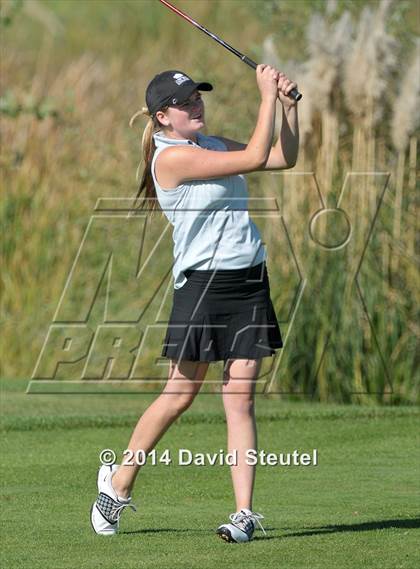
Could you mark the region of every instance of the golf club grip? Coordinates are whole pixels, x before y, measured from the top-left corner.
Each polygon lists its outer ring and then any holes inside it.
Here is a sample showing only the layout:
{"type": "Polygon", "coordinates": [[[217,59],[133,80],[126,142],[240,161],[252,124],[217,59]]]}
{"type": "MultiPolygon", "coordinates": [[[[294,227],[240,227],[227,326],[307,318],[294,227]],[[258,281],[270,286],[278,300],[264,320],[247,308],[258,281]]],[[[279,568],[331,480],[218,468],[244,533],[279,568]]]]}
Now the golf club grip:
{"type": "MultiPolygon", "coordinates": [[[[293,88],[288,95],[290,97],[297,101],[301,100],[302,98],[302,94],[295,88],[293,88]]],[[[245,55],[244,55],[240,57],[242,61],[247,64],[254,69],[258,68],[257,67],[257,64],[252,60],[245,55]]]]}

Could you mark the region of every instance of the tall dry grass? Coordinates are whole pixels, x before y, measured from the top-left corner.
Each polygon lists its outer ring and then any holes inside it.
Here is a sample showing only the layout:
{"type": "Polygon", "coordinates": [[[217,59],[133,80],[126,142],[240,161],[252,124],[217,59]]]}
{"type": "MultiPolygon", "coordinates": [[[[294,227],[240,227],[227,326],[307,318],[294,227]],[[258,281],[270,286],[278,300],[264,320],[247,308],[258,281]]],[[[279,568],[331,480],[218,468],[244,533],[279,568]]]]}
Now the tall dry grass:
{"type": "MultiPolygon", "coordinates": [[[[401,224],[402,220],[404,181],[408,181],[406,191],[411,200],[404,206],[410,213],[415,216],[415,195],[417,148],[417,136],[420,125],[420,39],[418,39],[410,61],[401,80],[401,84],[394,102],[391,127],[392,143],[398,155],[395,179],[395,213],[393,229],[393,235],[395,239],[401,239],[401,224]],[[408,173],[406,166],[406,158],[408,158],[408,173]]],[[[413,225],[408,243],[412,255],[414,253],[414,247],[415,237],[413,225]]]]}
{"type": "MultiPolygon", "coordinates": [[[[341,275],[332,266],[329,274],[334,276],[336,289],[346,289],[346,294],[333,308],[343,316],[338,328],[341,339],[361,333],[362,343],[357,350],[349,349],[345,365],[349,375],[339,380],[343,366],[331,364],[329,373],[319,368],[314,380],[316,392],[322,400],[328,400],[328,386],[336,393],[341,390],[356,393],[351,400],[369,402],[367,393],[377,388],[379,400],[386,400],[385,391],[390,390],[405,400],[417,400],[419,392],[419,373],[416,352],[420,332],[416,321],[419,277],[416,267],[416,201],[417,143],[419,128],[419,66],[418,43],[414,48],[411,61],[405,68],[399,64],[400,45],[390,32],[388,25],[392,2],[384,0],[377,4],[365,6],[356,22],[347,10],[334,17],[337,4],[329,3],[326,14],[314,13],[307,27],[307,62],[283,61],[277,54],[272,36],[265,40],[263,58],[297,78],[301,91],[306,94],[300,104],[301,150],[295,173],[285,173],[282,178],[283,208],[295,250],[302,251],[312,243],[309,232],[292,229],[302,210],[313,211],[326,206],[334,207],[347,178],[346,192],[350,199],[339,204],[351,211],[353,234],[346,251],[347,269],[341,275]],[[357,282],[351,269],[365,243],[379,205],[381,206],[357,282]],[[378,200],[381,194],[379,184],[386,180],[387,173],[391,176],[381,205],[378,200]],[[351,290],[356,296],[361,283],[359,303],[366,307],[362,310],[347,296],[351,290]],[[400,368],[394,364],[403,354],[407,357],[400,368]],[[343,304],[343,298],[349,298],[349,304],[343,304]],[[363,328],[354,328],[361,320],[363,328]],[[377,360],[372,367],[365,363],[377,360]]],[[[310,339],[317,348],[313,353],[315,361],[319,361],[329,333],[327,324],[322,335],[313,334],[310,339]]],[[[331,234],[333,227],[325,224],[317,234],[321,239],[331,234]]],[[[318,302],[324,302],[321,285],[316,291],[318,302]]],[[[307,276],[309,284],[317,279],[316,272],[307,276]]],[[[332,299],[332,288],[328,288],[327,298],[332,299]]],[[[328,267],[325,259],[320,266],[328,267]]]]}

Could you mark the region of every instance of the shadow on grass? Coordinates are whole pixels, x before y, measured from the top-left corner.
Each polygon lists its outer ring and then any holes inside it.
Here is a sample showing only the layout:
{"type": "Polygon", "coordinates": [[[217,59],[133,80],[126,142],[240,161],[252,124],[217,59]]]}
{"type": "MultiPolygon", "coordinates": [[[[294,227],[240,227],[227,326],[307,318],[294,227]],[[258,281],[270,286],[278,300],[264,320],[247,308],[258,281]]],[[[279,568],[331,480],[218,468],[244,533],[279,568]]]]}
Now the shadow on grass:
{"type": "Polygon", "coordinates": [[[119,531],[118,533],[121,535],[144,534],[149,533],[192,533],[190,532],[199,533],[205,533],[209,530],[203,530],[197,529],[193,530],[190,528],[185,529],[173,528],[145,528],[140,530],[128,531],[119,531]]]}
{"type": "MultiPolygon", "coordinates": [[[[117,532],[121,535],[149,534],[172,533],[188,533],[193,534],[200,533],[207,534],[212,533],[216,534],[215,530],[209,529],[199,529],[185,528],[181,529],[177,528],[145,528],[140,530],[128,531],[123,531],[117,532]]],[[[252,541],[264,540],[277,539],[281,539],[281,536],[255,536],[252,541]]],[[[274,528],[266,528],[266,532],[274,531],[274,528]]]]}
{"type": "MultiPolygon", "coordinates": [[[[348,532],[356,532],[395,528],[408,529],[415,529],[420,528],[420,518],[412,518],[414,519],[387,520],[372,522],[366,522],[357,524],[330,525],[311,528],[307,531],[305,531],[283,535],[272,536],[254,535],[252,542],[258,541],[275,540],[291,537],[304,537],[314,535],[324,535],[333,533],[348,532]]],[[[160,533],[216,533],[209,529],[195,529],[189,528],[185,529],[173,528],[147,528],[139,530],[120,532],[118,533],[129,535],[133,534],[160,533]]],[[[277,530],[276,528],[265,528],[267,533],[277,530]]]]}
{"type": "Polygon", "coordinates": [[[282,536],[286,538],[293,537],[304,537],[312,535],[319,535],[344,532],[359,532],[394,528],[409,529],[413,529],[420,528],[420,518],[411,518],[407,519],[396,519],[377,521],[367,522],[355,524],[330,525],[311,528],[307,531],[292,533],[282,536]]]}
{"type": "MultiPolygon", "coordinates": [[[[355,524],[330,525],[311,528],[304,531],[291,533],[275,536],[254,536],[253,541],[279,539],[294,537],[305,537],[313,535],[324,535],[343,532],[357,532],[396,528],[399,529],[416,529],[420,528],[420,518],[410,518],[408,519],[396,519],[368,522],[355,524]]],[[[139,530],[118,532],[123,535],[163,533],[201,533],[205,534],[212,533],[211,529],[173,528],[145,528],[139,530]]],[[[266,528],[267,533],[275,531],[275,528],[266,528]]]]}

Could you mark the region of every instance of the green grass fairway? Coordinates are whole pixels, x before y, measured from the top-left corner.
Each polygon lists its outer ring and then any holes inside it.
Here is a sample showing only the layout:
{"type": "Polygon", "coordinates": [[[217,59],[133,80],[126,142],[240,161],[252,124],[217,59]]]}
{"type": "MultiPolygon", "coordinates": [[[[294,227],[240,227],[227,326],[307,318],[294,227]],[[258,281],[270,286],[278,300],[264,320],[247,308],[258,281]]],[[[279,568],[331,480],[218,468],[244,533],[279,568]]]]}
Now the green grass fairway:
{"type": "Polygon", "coordinates": [[[257,530],[255,540],[247,544],[227,544],[215,536],[214,530],[234,509],[229,466],[183,466],[176,465],[178,448],[187,448],[195,452],[215,452],[225,448],[225,427],[220,396],[201,395],[183,417],[174,424],[158,445],[157,450],[170,449],[175,464],[153,466],[149,463],[140,473],[132,497],[139,512],[125,511],[121,519],[121,534],[111,537],[96,536],[90,526],[89,511],[96,494],[96,478],[99,451],[110,447],[120,454],[128,441],[136,417],[153,397],[140,396],[64,396],[24,395],[24,383],[3,382],[2,405],[2,467],[3,497],[2,504],[3,568],[54,569],[206,568],[277,569],[416,569],[420,566],[419,541],[419,411],[414,408],[345,407],[283,402],[257,397],[257,412],[259,423],[259,448],[274,453],[318,449],[319,466],[301,467],[259,466],[257,470],[254,509],[263,514],[267,537],[257,530]]]}

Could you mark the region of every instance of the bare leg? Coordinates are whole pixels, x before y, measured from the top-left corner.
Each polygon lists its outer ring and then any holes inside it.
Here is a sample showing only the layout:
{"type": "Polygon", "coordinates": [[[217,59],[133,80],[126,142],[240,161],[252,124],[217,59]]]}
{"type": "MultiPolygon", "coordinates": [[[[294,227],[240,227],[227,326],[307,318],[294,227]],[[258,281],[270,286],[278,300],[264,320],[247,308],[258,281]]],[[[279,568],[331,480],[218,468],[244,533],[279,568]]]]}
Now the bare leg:
{"type": "Polygon", "coordinates": [[[223,401],[226,417],[228,433],[228,453],[237,450],[238,461],[236,465],[231,466],[231,473],[236,503],[236,511],[246,508],[252,510],[252,499],[255,476],[255,466],[246,464],[246,450],[251,449],[257,449],[257,437],[254,402],[256,381],[258,376],[262,360],[233,359],[229,361],[225,373],[223,389],[223,401]]]}
{"type": "MultiPolygon", "coordinates": [[[[127,448],[135,453],[141,449],[147,454],[153,449],[169,427],[191,404],[200,389],[210,363],[206,362],[179,361],[179,365],[171,359],[169,377],[165,387],[160,396],[148,407],[139,420],[133,432],[127,448]]],[[[121,465],[113,476],[112,485],[119,496],[125,498],[130,495],[137,475],[141,466],[135,465],[121,465]]]]}

